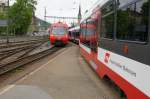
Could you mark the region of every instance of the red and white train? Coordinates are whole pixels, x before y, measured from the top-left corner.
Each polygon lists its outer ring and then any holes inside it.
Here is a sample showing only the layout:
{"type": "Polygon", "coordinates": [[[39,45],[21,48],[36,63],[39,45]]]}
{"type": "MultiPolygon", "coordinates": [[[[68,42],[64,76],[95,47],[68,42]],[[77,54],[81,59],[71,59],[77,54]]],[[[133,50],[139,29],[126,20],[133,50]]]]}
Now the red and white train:
{"type": "Polygon", "coordinates": [[[49,30],[50,34],[50,38],[49,36],[51,44],[54,45],[66,45],[68,42],[68,25],[64,23],[60,22],[52,24],[49,30]]]}
{"type": "Polygon", "coordinates": [[[150,71],[150,40],[149,42],[150,36],[150,0],[100,0],[86,15],[82,21],[80,26],[81,30],[79,46],[80,46],[80,51],[82,55],[101,78],[107,77],[113,81],[125,94],[128,99],[150,99],[150,77],[149,79],[150,71]]]}

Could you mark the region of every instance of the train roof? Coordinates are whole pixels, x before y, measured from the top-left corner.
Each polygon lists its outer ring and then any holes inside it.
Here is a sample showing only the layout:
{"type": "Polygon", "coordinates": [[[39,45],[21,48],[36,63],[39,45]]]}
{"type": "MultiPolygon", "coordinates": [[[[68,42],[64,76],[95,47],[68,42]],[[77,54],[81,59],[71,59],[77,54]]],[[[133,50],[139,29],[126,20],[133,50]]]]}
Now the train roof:
{"type": "Polygon", "coordinates": [[[69,29],[69,31],[75,31],[76,29],[76,31],[80,30],[80,26],[76,26],[74,27],[69,29]]]}
{"type": "Polygon", "coordinates": [[[54,23],[50,26],[55,27],[64,27],[68,28],[68,25],[66,23],[60,22],[56,22],[58,23],[54,23]]]}
{"type": "Polygon", "coordinates": [[[86,12],[81,21],[81,23],[85,21],[86,19],[90,18],[93,13],[94,13],[99,9],[108,1],[110,0],[97,0],[99,1],[95,2],[95,4],[89,9],[87,13],[86,12]]]}

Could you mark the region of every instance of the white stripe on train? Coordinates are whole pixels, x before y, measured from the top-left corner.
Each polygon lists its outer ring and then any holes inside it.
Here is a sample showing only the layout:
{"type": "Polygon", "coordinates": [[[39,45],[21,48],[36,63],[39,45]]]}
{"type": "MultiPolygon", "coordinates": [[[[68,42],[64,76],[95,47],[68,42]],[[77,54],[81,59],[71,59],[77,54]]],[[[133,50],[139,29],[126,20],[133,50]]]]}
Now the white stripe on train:
{"type": "Polygon", "coordinates": [[[98,60],[100,61],[104,64],[109,68],[119,75],[125,79],[134,86],[150,97],[150,87],[148,87],[150,84],[149,73],[150,75],[150,66],[147,65],[131,59],[109,51],[101,48],[98,48],[98,60]]]}

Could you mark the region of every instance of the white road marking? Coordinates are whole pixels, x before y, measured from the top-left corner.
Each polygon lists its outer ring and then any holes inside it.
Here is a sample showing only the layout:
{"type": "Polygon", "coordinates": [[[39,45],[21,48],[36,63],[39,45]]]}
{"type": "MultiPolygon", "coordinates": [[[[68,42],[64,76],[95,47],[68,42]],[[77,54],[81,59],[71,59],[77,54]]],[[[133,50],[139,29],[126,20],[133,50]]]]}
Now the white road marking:
{"type": "Polygon", "coordinates": [[[6,88],[2,91],[0,92],[0,96],[1,95],[7,92],[15,86],[16,85],[8,85],[7,88],[6,88]]]}
{"type": "Polygon", "coordinates": [[[69,49],[66,50],[65,49],[67,48],[62,49],[65,50],[64,52],[63,52],[60,54],[56,56],[45,64],[36,69],[22,78],[14,83],[14,85],[9,85],[1,91],[0,90],[0,95],[1,95],[7,92],[11,89],[15,87],[17,83],[21,82],[30,76],[34,74],[39,71],[47,65],[57,59],[57,57],[58,57],[66,53],[69,49]]]}

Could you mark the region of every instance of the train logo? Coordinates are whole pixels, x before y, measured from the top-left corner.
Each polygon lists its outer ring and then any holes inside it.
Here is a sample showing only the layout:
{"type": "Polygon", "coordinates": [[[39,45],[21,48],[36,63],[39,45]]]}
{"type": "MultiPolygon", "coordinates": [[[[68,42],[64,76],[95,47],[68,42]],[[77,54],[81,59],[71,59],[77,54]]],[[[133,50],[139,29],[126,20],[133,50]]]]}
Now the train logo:
{"type": "Polygon", "coordinates": [[[110,58],[110,54],[109,53],[105,53],[105,55],[104,62],[107,63],[109,62],[110,58]]]}

